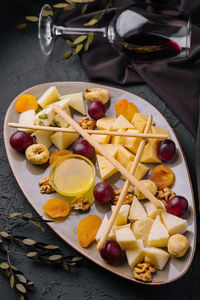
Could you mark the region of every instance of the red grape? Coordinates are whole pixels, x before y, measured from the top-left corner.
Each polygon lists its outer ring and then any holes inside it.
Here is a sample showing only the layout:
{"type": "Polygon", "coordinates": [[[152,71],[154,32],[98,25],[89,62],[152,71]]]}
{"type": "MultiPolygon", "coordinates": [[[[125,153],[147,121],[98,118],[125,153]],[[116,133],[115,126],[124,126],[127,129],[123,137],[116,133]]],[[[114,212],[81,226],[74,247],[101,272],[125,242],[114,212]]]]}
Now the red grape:
{"type": "Polygon", "coordinates": [[[101,203],[109,203],[114,197],[114,191],[112,187],[112,186],[105,182],[100,182],[96,184],[93,191],[94,196],[97,201],[101,203]]]}
{"type": "Polygon", "coordinates": [[[92,159],[94,155],[95,151],[93,146],[89,144],[89,142],[87,140],[83,139],[79,139],[75,141],[72,147],[72,150],[74,154],[76,154],[84,156],[88,158],[88,159],[92,159]]]}
{"type": "Polygon", "coordinates": [[[160,160],[164,161],[168,161],[174,156],[176,149],[175,143],[172,140],[168,139],[164,139],[166,140],[162,140],[159,144],[158,149],[158,156],[160,160]]]}
{"type": "Polygon", "coordinates": [[[175,195],[177,196],[172,197],[169,201],[166,208],[167,212],[176,216],[178,216],[182,215],[187,212],[188,207],[188,203],[187,199],[182,196],[181,196],[175,195]]]}
{"type": "Polygon", "coordinates": [[[88,113],[92,119],[97,120],[105,116],[105,106],[101,103],[103,102],[98,101],[94,101],[90,103],[88,107],[88,113]]]}
{"type": "Polygon", "coordinates": [[[107,239],[102,248],[100,251],[100,254],[103,259],[109,263],[112,264],[120,263],[120,262],[122,259],[122,251],[120,246],[119,243],[114,240],[110,239],[107,239]]]}
{"type": "Polygon", "coordinates": [[[11,147],[18,151],[23,152],[25,151],[27,147],[33,144],[33,139],[30,134],[26,133],[28,132],[20,131],[16,131],[10,138],[10,143],[11,147]]]}

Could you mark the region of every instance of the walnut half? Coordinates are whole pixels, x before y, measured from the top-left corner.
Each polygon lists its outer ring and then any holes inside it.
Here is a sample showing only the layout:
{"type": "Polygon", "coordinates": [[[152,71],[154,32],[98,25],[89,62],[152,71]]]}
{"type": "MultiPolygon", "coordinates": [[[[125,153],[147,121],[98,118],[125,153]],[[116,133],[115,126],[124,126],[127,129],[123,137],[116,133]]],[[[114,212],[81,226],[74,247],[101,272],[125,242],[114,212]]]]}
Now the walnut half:
{"type": "Polygon", "coordinates": [[[84,117],[80,119],[76,122],[85,130],[92,130],[95,126],[96,124],[94,120],[90,120],[89,117],[84,117]]]}
{"type": "Polygon", "coordinates": [[[89,199],[83,195],[79,195],[81,196],[77,196],[71,203],[71,209],[85,212],[89,210],[90,208],[90,206],[89,199]]]}
{"type": "MultiPolygon", "coordinates": [[[[130,188],[129,187],[125,198],[124,199],[122,204],[131,204],[133,199],[133,190],[130,188]]],[[[112,202],[113,202],[114,205],[116,205],[120,195],[122,191],[122,187],[121,189],[115,190],[114,193],[115,195],[112,202]]]]}
{"type": "Polygon", "coordinates": [[[134,267],[133,272],[133,274],[134,278],[145,282],[150,282],[152,279],[152,273],[156,272],[155,271],[155,269],[151,264],[147,263],[139,263],[134,267]]]}
{"type": "Polygon", "coordinates": [[[54,192],[55,192],[55,191],[53,187],[50,182],[49,177],[45,177],[41,178],[38,182],[38,183],[40,186],[40,193],[45,194],[50,194],[54,192]]]}
{"type": "Polygon", "coordinates": [[[156,196],[165,206],[166,207],[168,203],[169,200],[176,195],[175,192],[167,187],[164,188],[159,190],[158,191],[156,195],[156,196]]]}

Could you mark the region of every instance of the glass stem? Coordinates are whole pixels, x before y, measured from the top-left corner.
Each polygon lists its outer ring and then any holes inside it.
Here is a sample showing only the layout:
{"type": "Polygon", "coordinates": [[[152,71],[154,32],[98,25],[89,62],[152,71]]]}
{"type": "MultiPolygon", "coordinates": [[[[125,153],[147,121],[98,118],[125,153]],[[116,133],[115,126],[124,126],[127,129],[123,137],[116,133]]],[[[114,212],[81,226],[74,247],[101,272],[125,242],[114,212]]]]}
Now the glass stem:
{"type": "Polygon", "coordinates": [[[88,33],[92,32],[103,35],[105,38],[106,36],[106,27],[98,28],[82,28],[66,27],[54,25],[53,27],[53,31],[55,35],[67,35],[71,34],[78,35],[88,34],[88,33]]]}

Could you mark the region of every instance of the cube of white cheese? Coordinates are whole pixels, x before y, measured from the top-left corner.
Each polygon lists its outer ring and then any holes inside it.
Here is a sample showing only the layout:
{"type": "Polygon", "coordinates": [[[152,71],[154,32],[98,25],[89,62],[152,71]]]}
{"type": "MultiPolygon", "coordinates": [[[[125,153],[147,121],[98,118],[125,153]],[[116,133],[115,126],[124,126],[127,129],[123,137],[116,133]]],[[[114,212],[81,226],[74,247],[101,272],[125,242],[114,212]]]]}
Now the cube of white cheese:
{"type": "Polygon", "coordinates": [[[174,215],[170,214],[165,211],[161,213],[161,216],[162,220],[168,231],[169,235],[178,234],[176,233],[183,234],[187,229],[188,224],[187,221],[181,218],[174,215]]]}
{"type": "Polygon", "coordinates": [[[50,136],[54,133],[51,131],[42,131],[38,130],[36,131],[31,135],[37,140],[35,141],[39,144],[42,144],[46,146],[47,148],[51,148],[49,147],[53,144],[52,143],[50,139],[50,136]]]}
{"type": "Polygon", "coordinates": [[[120,244],[121,248],[125,250],[126,249],[131,249],[135,247],[136,245],[136,239],[133,233],[133,232],[130,228],[130,226],[125,225],[123,226],[118,226],[114,228],[115,238],[116,236],[116,241],[120,244]]]}
{"type": "Polygon", "coordinates": [[[142,219],[148,216],[147,215],[147,214],[141,203],[139,202],[136,196],[135,195],[131,204],[130,210],[128,218],[131,222],[133,222],[137,220],[142,219]]]}
{"type": "Polygon", "coordinates": [[[50,107],[45,108],[38,113],[36,115],[34,118],[34,124],[37,125],[44,126],[48,126],[53,123],[55,115],[55,113],[53,109],[49,106],[50,107]]]}
{"type": "Polygon", "coordinates": [[[126,254],[129,266],[132,268],[139,263],[143,262],[144,260],[144,248],[143,241],[140,239],[136,241],[136,244],[134,249],[132,249],[126,250],[126,254]]]}
{"type": "Polygon", "coordinates": [[[168,243],[169,236],[168,232],[166,228],[163,224],[161,220],[160,215],[157,215],[157,216],[153,224],[149,233],[148,240],[148,246],[151,247],[167,247],[167,243],[168,243]]]}
{"type": "Polygon", "coordinates": [[[145,258],[145,262],[149,263],[156,267],[157,269],[162,270],[167,262],[170,256],[169,256],[168,252],[167,252],[162,249],[157,248],[153,247],[146,247],[148,248],[144,248],[145,258]]]}
{"type": "MultiPolygon", "coordinates": [[[[20,114],[18,123],[21,125],[28,126],[33,126],[34,124],[34,119],[35,115],[36,115],[34,110],[32,109],[21,113],[20,114]]],[[[27,132],[31,132],[34,130],[28,129],[21,129],[21,128],[18,130],[22,130],[27,132]]]]}
{"type": "MultiPolygon", "coordinates": [[[[97,242],[99,241],[108,225],[109,220],[108,219],[107,215],[105,215],[100,227],[97,233],[95,238],[97,242]]],[[[108,236],[108,239],[115,239],[115,235],[113,230],[112,228],[108,236]]]]}
{"type": "Polygon", "coordinates": [[[48,105],[56,101],[60,98],[60,95],[58,91],[55,86],[51,86],[53,87],[48,88],[44,94],[38,99],[37,103],[43,108],[44,108],[48,105]]]}
{"type": "MultiPolygon", "coordinates": [[[[117,226],[123,225],[127,224],[127,221],[130,208],[130,205],[126,204],[125,204],[123,205],[122,205],[117,216],[115,220],[115,223],[113,223],[117,226]]],[[[112,213],[115,210],[116,206],[114,205],[112,205],[111,207],[112,213]]]]}
{"type": "Polygon", "coordinates": [[[63,150],[67,148],[77,139],[78,139],[79,135],[78,133],[69,133],[57,132],[50,136],[51,143],[52,142],[59,150],[63,150]]]}

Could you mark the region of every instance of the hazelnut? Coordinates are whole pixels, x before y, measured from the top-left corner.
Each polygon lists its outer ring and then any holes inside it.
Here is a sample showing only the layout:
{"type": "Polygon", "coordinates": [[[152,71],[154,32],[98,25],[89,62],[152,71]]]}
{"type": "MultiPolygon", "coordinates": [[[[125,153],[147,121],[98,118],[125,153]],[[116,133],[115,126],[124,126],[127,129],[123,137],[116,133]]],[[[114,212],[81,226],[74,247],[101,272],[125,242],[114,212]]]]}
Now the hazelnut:
{"type": "Polygon", "coordinates": [[[168,246],[168,252],[172,255],[176,257],[180,257],[184,256],[189,246],[189,244],[187,239],[184,235],[180,234],[174,234],[169,238],[167,248],[168,246]]]}
{"type": "Polygon", "coordinates": [[[107,90],[103,88],[95,88],[91,89],[86,89],[85,92],[85,98],[90,101],[99,101],[104,104],[108,102],[110,98],[110,94],[109,94],[108,90],[107,90]]]}

